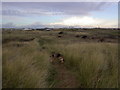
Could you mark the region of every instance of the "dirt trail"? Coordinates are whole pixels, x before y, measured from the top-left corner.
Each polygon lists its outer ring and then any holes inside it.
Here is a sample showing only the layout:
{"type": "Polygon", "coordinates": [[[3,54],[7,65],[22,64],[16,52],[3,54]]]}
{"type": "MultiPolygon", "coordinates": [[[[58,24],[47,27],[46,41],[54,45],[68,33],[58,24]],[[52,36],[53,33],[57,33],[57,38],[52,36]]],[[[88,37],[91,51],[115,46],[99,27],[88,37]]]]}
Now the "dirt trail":
{"type": "Polygon", "coordinates": [[[74,74],[75,73],[69,72],[71,71],[67,69],[64,64],[56,63],[55,64],[54,62],[53,67],[56,68],[57,73],[57,77],[56,78],[58,82],[57,83],[55,86],[55,88],[76,88],[80,87],[80,84],[76,78],[74,74]]]}
{"type": "MultiPolygon", "coordinates": [[[[51,63],[54,69],[56,70],[57,74],[56,78],[54,79],[57,79],[58,82],[56,83],[54,87],[57,88],[79,88],[80,86],[80,84],[73,72],[72,72],[68,69],[65,67],[64,63],[62,64],[56,61],[53,63],[51,63]]],[[[35,40],[38,42],[38,39],[35,40]]],[[[39,47],[39,44],[38,45],[39,47]]]]}

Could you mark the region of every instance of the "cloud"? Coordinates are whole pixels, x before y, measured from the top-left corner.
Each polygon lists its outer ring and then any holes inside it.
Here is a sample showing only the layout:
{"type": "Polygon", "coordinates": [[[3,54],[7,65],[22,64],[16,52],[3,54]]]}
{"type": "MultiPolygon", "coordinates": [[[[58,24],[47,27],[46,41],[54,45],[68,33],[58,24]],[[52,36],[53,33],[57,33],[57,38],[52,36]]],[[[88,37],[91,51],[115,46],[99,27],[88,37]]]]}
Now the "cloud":
{"type": "Polygon", "coordinates": [[[25,25],[23,25],[19,27],[28,28],[42,28],[49,27],[51,26],[47,24],[43,24],[39,22],[36,22],[31,24],[25,25]]]}
{"type": "Polygon", "coordinates": [[[107,20],[103,19],[95,18],[88,16],[90,17],[87,16],[83,16],[85,17],[71,17],[58,22],[52,23],[49,24],[54,26],[58,25],[59,26],[66,26],[81,27],[106,27],[104,28],[109,27],[116,27],[117,29],[117,21],[113,20],[107,20]]]}
{"type": "Polygon", "coordinates": [[[90,17],[86,16],[84,17],[72,17],[64,19],[58,22],[46,24],[44,24],[40,22],[35,22],[30,24],[24,25],[16,25],[13,23],[12,22],[1,25],[4,27],[2,28],[43,28],[47,27],[52,28],[56,28],[67,27],[71,26],[75,27],[88,28],[93,28],[97,27],[106,28],[118,28],[118,21],[114,20],[109,20],[105,19],[107,20],[103,19],[95,18],[88,16],[90,17]]]}
{"type": "Polygon", "coordinates": [[[17,25],[11,22],[3,24],[2,23],[2,27],[5,28],[39,28],[52,27],[51,25],[47,24],[43,24],[39,22],[31,23],[33,24],[21,25],[17,25]]]}
{"type": "Polygon", "coordinates": [[[2,24],[3,29],[4,28],[16,28],[16,25],[11,22],[8,23],[4,24],[2,24]]]}
{"type": "MultiPolygon", "coordinates": [[[[107,26],[109,27],[113,26],[113,27],[117,26],[117,24],[115,20],[108,20],[104,18],[107,16],[101,16],[105,14],[104,9],[107,10],[106,8],[109,8],[110,5],[114,3],[98,2],[4,2],[2,3],[3,5],[2,12],[3,18],[2,16],[3,22],[3,26],[8,27],[28,27],[32,28],[47,27],[62,27],[71,26],[88,27],[98,27],[96,26],[107,27],[107,26]],[[98,14],[98,16],[96,15],[97,16],[93,15],[93,14],[98,14]],[[100,19],[99,17],[101,17],[105,19],[100,19]],[[99,18],[93,18],[96,17],[96,16],[99,18]],[[43,23],[47,23],[48,24],[43,24],[43,23]],[[91,13],[94,12],[96,13],[91,13]],[[47,19],[50,18],[52,19],[47,19]],[[92,14],[93,16],[92,18],[92,14]],[[101,14],[102,13],[104,14],[101,14]],[[54,17],[51,17],[52,16],[54,17]]],[[[108,17],[111,17],[112,13],[111,11],[111,15],[108,15],[108,17]]]]}
{"type": "Polygon", "coordinates": [[[3,11],[2,9],[3,15],[17,15],[19,16],[24,15],[28,16],[26,15],[88,15],[92,12],[94,11],[98,11],[102,10],[107,3],[103,2],[36,2],[38,3],[34,2],[3,2],[3,11]]]}

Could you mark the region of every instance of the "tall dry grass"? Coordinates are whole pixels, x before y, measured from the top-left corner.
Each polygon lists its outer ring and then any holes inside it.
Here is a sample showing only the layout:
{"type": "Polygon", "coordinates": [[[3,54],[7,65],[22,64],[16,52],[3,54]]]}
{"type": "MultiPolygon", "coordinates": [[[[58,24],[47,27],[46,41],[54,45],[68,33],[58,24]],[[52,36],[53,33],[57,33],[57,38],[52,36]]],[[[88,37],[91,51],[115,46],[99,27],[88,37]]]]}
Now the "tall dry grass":
{"type": "Polygon", "coordinates": [[[50,45],[48,46],[50,51],[54,51],[62,53],[65,59],[65,65],[74,72],[76,73],[76,77],[78,78],[80,83],[80,87],[89,88],[114,88],[118,87],[118,79],[117,81],[118,73],[118,50],[117,44],[111,43],[72,43],[67,45],[65,44],[55,44],[50,46],[50,45]]]}
{"type": "Polygon", "coordinates": [[[117,81],[118,75],[118,48],[117,43],[94,43],[96,42],[90,43],[87,42],[83,43],[79,43],[79,42],[78,38],[70,37],[73,34],[75,37],[74,33],[70,32],[66,32],[66,34],[70,34],[71,35],[65,38],[56,38],[56,36],[55,35],[59,32],[53,32],[55,31],[49,32],[42,32],[44,31],[34,32],[15,31],[7,35],[5,32],[3,39],[8,39],[8,37],[11,41],[7,43],[3,44],[3,50],[2,54],[3,60],[3,87],[6,88],[48,88],[54,87],[57,82],[56,79],[57,72],[48,61],[50,53],[53,51],[61,53],[64,57],[65,61],[64,65],[72,72],[70,73],[75,73],[75,77],[79,80],[80,87],[87,88],[114,88],[118,87],[118,79],[117,81]],[[14,42],[14,38],[20,39],[22,38],[26,38],[28,37],[33,37],[38,38],[33,41],[29,42],[20,42],[16,40],[14,42]],[[16,43],[17,44],[23,45],[19,47],[16,47],[16,43]],[[45,47],[45,49],[44,50],[41,48],[45,47]]]}
{"type": "Polygon", "coordinates": [[[48,54],[45,52],[40,52],[39,48],[36,43],[37,42],[26,43],[23,47],[16,47],[9,43],[7,47],[7,49],[5,45],[4,44],[3,51],[3,87],[6,88],[43,88],[48,87],[47,82],[45,80],[47,76],[48,68],[49,64],[48,63],[48,54]]]}

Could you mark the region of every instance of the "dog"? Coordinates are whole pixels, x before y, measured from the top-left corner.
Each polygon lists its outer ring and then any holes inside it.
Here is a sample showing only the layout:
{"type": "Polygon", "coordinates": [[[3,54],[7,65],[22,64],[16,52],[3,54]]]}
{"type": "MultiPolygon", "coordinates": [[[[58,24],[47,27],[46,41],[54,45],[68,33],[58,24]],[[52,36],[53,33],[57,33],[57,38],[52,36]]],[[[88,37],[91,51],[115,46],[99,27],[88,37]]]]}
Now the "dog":
{"type": "Polygon", "coordinates": [[[59,53],[52,52],[51,56],[50,57],[50,62],[53,62],[57,60],[61,63],[64,63],[64,59],[63,55],[62,55],[59,53]]]}

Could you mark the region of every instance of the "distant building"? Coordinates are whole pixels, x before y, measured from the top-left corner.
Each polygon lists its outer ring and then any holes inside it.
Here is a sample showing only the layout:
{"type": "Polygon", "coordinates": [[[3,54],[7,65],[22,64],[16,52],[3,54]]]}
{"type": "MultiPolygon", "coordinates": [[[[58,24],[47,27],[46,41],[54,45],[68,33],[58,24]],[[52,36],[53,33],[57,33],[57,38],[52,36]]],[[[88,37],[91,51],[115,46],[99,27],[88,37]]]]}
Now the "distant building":
{"type": "Polygon", "coordinates": [[[31,30],[33,29],[27,28],[22,29],[25,30],[31,30]]]}
{"type": "Polygon", "coordinates": [[[37,28],[36,30],[46,31],[50,31],[54,29],[50,28],[37,28]]]}
{"type": "Polygon", "coordinates": [[[53,29],[49,28],[44,29],[47,31],[51,31],[53,29]]]}

